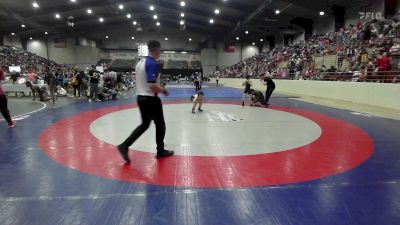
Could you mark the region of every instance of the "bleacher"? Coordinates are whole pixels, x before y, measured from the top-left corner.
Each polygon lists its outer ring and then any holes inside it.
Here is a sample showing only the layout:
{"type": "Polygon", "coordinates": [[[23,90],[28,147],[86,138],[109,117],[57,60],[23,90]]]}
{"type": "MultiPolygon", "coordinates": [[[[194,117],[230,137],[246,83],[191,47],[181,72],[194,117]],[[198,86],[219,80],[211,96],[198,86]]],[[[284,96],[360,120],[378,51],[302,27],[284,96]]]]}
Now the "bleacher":
{"type": "Polygon", "coordinates": [[[187,69],[189,68],[189,64],[188,61],[176,61],[170,60],[166,63],[168,63],[167,66],[168,69],[187,69]]]}
{"type": "Polygon", "coordinates": [[[111,59],[101,59],[95,64],[98,66],[105,66],[110,65],[111,61],[111,59]]]}
{"type": "Polygon", "coordinates": [[[396,15],[395,17],[378,21],[370,21],[343,28],[340,31],[314,36],[306,41],[294,43],[268,52],[262,52],[258,55],[246,59],[222,71],[223,76],[228,77],[244,77],[248,75],[255,77],[265,74],[273,74],[277,78],[304,79],[342,80],[359,81],[382,82],[397,82],[400,71],[400,40],[399,36],[400,32],[400,16],[396,15]],[[385,52],[390,58],[390,63],[383,68],[380,60],[383,56],[385,52]],[[371,34],[370,36],[366,36],[368,30],[371,34]],[[330,71],[324,71],[325,68],[330,71]],[[295,76],[292,74],[300,74],[295,76]]]}
{"type": "Polygon", "coordinates": [[[26,73],[32,70],[38,72],[44,70],[44,65],[52,69],[58,68],[62,67],[55,62],[42,57],[24,50],[20,48],[8,46],[0,46],[0,65],[6,67],[6,70],[10,66],[21,66],[21,73],[26,73]]]}
{"type": "Polygon", "coordinates": [[[127,71],[131,70],[135,68],[136,64],[137,61],[135,60],[117,59],[114,60],[109,63],[111,69],[118,71],[127,71]]]}
{"type": "Polygon", "coordinates": [[[191,63],[191,68],[194,69],[200,70],[202,67],[202,65],[200,61],[191,61],[190,65],[191,63]]]}

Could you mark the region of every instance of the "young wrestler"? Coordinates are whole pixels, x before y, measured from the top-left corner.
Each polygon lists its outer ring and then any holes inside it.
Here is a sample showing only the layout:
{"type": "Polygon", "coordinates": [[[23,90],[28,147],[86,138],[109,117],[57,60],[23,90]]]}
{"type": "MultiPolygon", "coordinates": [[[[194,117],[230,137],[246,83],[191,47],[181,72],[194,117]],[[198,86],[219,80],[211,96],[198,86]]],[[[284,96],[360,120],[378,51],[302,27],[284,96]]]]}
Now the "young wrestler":
{"type": "Polygon", "coordinates": [[[242,106],[246,105],[245,104],[245,100],[247,96],[251,94],[251,89],[252,83],[250,79],[250,76],[246,76],[246,80],[245,81],[242,85],[242,86],[246,86],[245,87],[242,99],[242,106]]]}
{"type": "Polygon", "coordinates": [[[265,102],[263,94],[261,91],[257,91],[252,89],[250,92],[252,96],[251,98],[251,102],[250,106],[262,106],[264,103],[265,102]]]}
{"type": "Polygon", "coordinates": [[[195,109],[197,105],[199,105],[198,110],[200,112],[204,111],[201,109],[203,101],[204,95],[205,94],[201,91],[199,91],[199,92],[191,97],[192,103],[193,101],[192,113],[195,113],[195,109]]]}

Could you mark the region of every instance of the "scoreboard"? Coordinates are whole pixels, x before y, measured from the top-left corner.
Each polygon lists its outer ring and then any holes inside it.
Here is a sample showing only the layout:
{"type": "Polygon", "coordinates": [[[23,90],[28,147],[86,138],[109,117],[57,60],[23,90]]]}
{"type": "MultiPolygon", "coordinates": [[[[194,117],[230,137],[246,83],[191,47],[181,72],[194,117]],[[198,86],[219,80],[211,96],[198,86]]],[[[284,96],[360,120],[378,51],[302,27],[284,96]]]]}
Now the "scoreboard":
{"type": "Polygon", "coordinates": [[[147,44],[141,44],[141,42],[138,46],[138,55],[139,57],[143,57],[148,56],[148,52],[149,53],[147,44]]]}

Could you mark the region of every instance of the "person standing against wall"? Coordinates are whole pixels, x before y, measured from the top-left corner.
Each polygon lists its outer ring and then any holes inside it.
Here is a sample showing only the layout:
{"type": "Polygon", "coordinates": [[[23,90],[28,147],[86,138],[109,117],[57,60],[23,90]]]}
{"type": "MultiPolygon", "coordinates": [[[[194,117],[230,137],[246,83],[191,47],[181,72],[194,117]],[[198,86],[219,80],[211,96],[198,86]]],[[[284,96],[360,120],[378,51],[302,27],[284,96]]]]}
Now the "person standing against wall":
{"type": "Polygon", "coordinates": [[[80,86],[80,96],[82,96],[84,98],[88,97],[87,96],[88,83],[88,79],[87,76],[83,70],[82,70],[78,73],[80,73],[80,81],[81,85],[80,86]]]}
{"type": "Polygon", "coordinates": [[[98,98],[98,92],[99,80],[99,76],[96,70],[96,68],[94,64],[89,72],[90,84],[90,91],[89,102],[93,101],[91,100],[100,101],[98,98]]]}
{"type": "Polygon", "coordinates": [[[161,93],[166,96],[170,95],[167,89],[162,87],[156,82],[159,75],[159,66],[156,61],[160,57],[161,51],[161,44],[157,41],[148,41],[149,56],[139,61],[136,67],[137,101],[141,115],[142,120],[142,124],[136,128],[126,140],[121,144],[118,147],[119,152],[123,158],[127,163],[130,163],[128,152],[128,148],[149,128],[151,121],[154,121],[156,128],[157,158],[172,156],[175,151],[165,150],[164,147],[164,139],[166,130],[161,99],[157,96],[161,93]]]}
{"type": "Polygon", "coordinates": [[[117,85],[117,77],[118,79],[117,74],[115,71],[111,70],[109,73],[110,80],[111,84],[111,88],[114,89],[116,89],[117,85]]]}
{"type": "MultiPolygon", "coordinates": [[[[8,105],[7,98],[4,92],[4,91],[0,85],[0,111],[6,121],[7,121],[9,128],[12,128],[16,126],[16,124],[11,118],[10,113],[8,109],[8,105]]],[[[5,80],[5,76],[3,71],[1,67],[0,68],[0,84],[4,81],[5,80]]]]}
{"type": "Polygon", "coordinates": [[[34,83],[35,85],[37,80],[37,75],[32,69],[31,71],[27,73],[27,79],[26,86],[30,88],[31,90],[32,95],[33,97],[33,101],[37,100],[36,99],[36,93],[33,87],[34,83]]]}
{"type": "Polygon", "coordinates": [[[45,78],[46,83],[47,83],[50,94],[51,100],[52,103],[56,103],[56,95],[55,95],[57,84],[55,71],[48,69],[47,70],[45,78]]]}
{"type": "Polygon", "coordinates": [[[80,84],[79,80],[80,76],[78,72],[79,71],[74,71],[72,76],[70,80],[70,84],[73,89],[73,94],[75,98],[76,96],[77,90],[80,97],[80,84]]]}

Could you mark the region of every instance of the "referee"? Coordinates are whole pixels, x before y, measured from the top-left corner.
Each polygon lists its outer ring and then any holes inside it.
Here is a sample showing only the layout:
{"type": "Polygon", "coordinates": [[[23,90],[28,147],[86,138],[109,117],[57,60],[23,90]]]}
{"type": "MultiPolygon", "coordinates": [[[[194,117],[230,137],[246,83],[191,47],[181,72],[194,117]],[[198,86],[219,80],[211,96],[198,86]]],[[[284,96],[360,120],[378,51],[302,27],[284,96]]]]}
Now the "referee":
{"type": "Polygon", "coordinates": [[[158,96],[159,93],[163,93],[166,97],[170,93],[164,88],[157,84],[157,80],[159,73],[159,66],[156,61],[160,57],[161,51],[161,44],[158,42],[153,40],[148,42],[149,55],[143,59],[140,60],[136,66],[137,101],[141,114],[142,122],[123,143],[118,146],[119,153],[128,164],[130,161],[128,153],[128,148],[147,130],[150,125],[151,121],[154,121],[156,128],[157,158],[170,156],[174,155],[174,151],[164,150],[164,140],[166,128],[164,118],[161,100],[158,96]]]}

